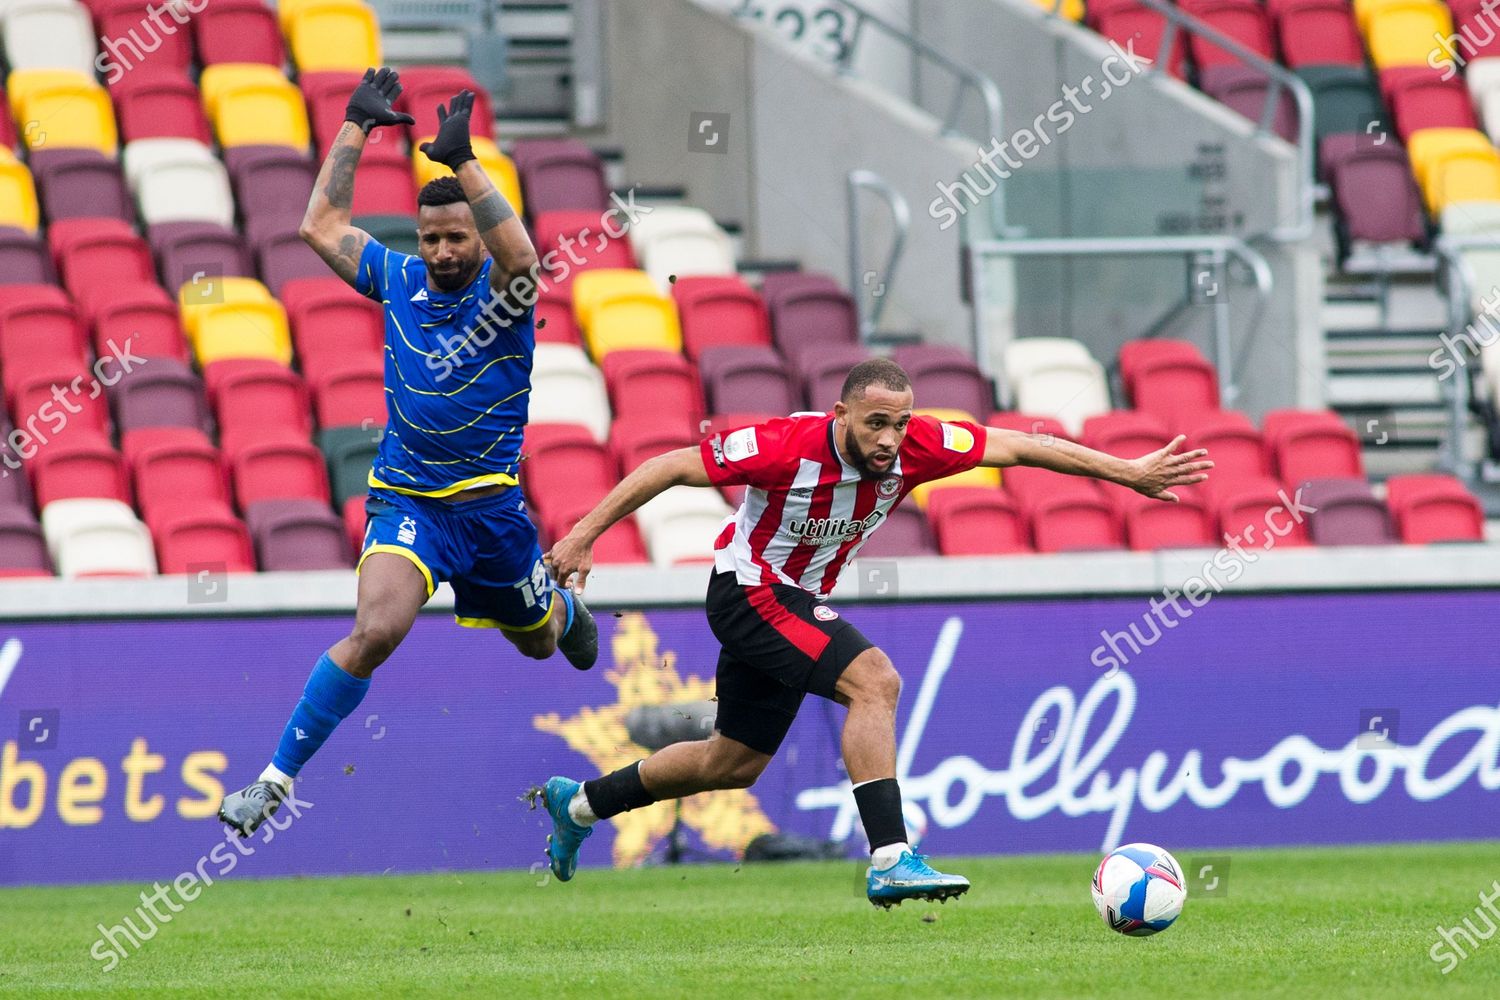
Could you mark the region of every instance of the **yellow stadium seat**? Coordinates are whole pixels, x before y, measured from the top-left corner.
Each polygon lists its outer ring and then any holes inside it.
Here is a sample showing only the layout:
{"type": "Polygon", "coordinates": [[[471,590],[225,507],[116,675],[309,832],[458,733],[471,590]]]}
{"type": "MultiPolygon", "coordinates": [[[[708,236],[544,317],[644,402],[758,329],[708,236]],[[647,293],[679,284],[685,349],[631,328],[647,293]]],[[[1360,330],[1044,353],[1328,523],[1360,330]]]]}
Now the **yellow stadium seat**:
{"type": "Polygon", "coordinates": [[[367,68],[380,66],[382,62],[378,21],[372,8],[356,0],[301,0],[289,15],[285,28],[293,60],[300,72],[339,70],[362,71],[367,68]]]}
{"type": "Polygon", "coordinates": [[[32,176],[28,168],[17,159],[7,147],[0,147],[0,226],[20,228],[35,234],[39,223],[39,209],[32,176]]]}
{"type": "Polygon", "coordinates": [[[597,269],[582,271],[574,281],[574,308],[590,354],[596,362],[612,351],[626,349],[650,349],[680,352],[682,347],[681,330],[675,303],[661,293],[652,280],[644,272],[627,269],[597,269]]]}
{"type": "Polygon", "coordinates": [[[655,283],[643,270],[631,269],[599,268],[579,271],[573,283],[573,304],[575,316],[581,326],[587,326],[591,320],[594,308],[598,303],[623,294],[661,294],[655,283]]]}
{"type": "Polygon", "coordinates": [[[211,119],[217,115],[219,99],[223,94],[253,85],[271,85],[288,82],[284,74],[275,67],[259,63],[218,63],[204,68],[200,76],[199,85],[206,115],[211,119]]]}
{"type": "MultiPolygon", "coordinates": [[[[518,173],[513,161],[501,152],[493,140],[480,136],[472,136],[471,144],[480,165],[500,193],[507,199],[518,215],[524,213],[524,207],[518,173]]],[[[442,176],[452,176],[452,172],[446,165],[434,162],[420,151],[421,143],[433,140],[431,135],[415,144],[412,155],[416,182],[419,189],[427,183],[442,176]]]]}
{"type": "Polygon", "coordinates": [[[1462,128],[1434,128],[1415,131],[1408,140],[1408,153],[1412,166],[1413,174],[1419,187],[1425,187],[1427,174],[1431,165],[1453,153],[1465,151],[1482,151],[1494,148],[1489,138],[1478,130],[1462,128]]]}
{"type": "Polygon", "coordinates": [[[310,142],[310,132],[305,102],[301,91],[288,80],[278,74],[273,78],[218,82],[211,110],[205,109],[213,124],[220,146],[227,148],[248,145],[277,145],[306,150],[310,142]]]}
{"type": "Polygon", "coordinates": [[[1500,200],[1500,152],[1493,148],[1483,151],[1474,150],[1453,153],[1437,162],[1429,169],[1424,194],[1430,212],[1437,216],[1447,206],[1465,202],[1500,200]]]}
{"type": "Polygon", "coordinates": [[[1032,0],[1037,6],[1049,12],[1056,10],[1061,17],[1074,22],[1079,22],[1083,20],[1085,9],[1084,0],[1063,0],[1059,8],[1055,6],[1054,0],[1032,0]]]}
{"type": "Polygon", "coordinates": [[[215,361],[229,359],[266,359],[289,365],[292,359],[292,347],[285,311],[277,301],[263,302],[230,302],[197,307],[201,311],[191,340],[198,363],[205,367],[215,361]]]}
{"type": "Polygon", "coordinates": [[[981,423],[976,417],[964,410],[952,408],[917,408],[912,412],[916,415],[931,417],[942,422],[950,422],[963,421],[977,424],[981,423]]]}
{"type": "Polygon", "coordinates": [[[196,283],[184,283],[177,291],[181,316],[184,329],[190,340],[195,335],[202,317],[208,309],[221,304],[256,303],[270,303],[275,301],[268,288],[256,279],[234,276],[224,276],[196,283]]]}
{"type": "Polygon", "coordinates": [[[1435,0],[1385,0],[1370,10],[1367,23],[1366,40],[1371,59],[1378,70],[1399,66],[1425,66],[1435,49],[1438,40],[1453,35],[1452,16],[1446,7],[1435,0]]]}
{"type": "Polygon", "coordinates": [[[77,70],[24,69],[12,71],[6,83],[11,113],[28,148],[84,148],[97,150],[112,158],[117,153],[118,142],[113,110],[108,94],[97,82],[77,70]]]}
{"type": "Polygon", "coordinates": [[[277,0],[275,8],[283,35],[289,34],[290,26],[294,15],[301,9],[311,4],[319,2],[319,0],[277,0]]]}

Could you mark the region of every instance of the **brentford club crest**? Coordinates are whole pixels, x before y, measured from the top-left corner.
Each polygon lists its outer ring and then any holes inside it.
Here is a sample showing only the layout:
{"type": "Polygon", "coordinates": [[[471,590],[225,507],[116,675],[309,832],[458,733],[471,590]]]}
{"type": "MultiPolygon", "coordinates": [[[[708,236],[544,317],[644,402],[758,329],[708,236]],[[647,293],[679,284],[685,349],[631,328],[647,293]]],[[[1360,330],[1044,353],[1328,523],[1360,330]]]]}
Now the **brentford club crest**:
{"type": "Polygon", "coordinates": [[[902,487],[902,478],[898,476],[889,476],[882,479],[877,485],[877,495],[882,500],[888,500],[898,495],[902,487]]]}
{"type": "Polygon", "coordinates": [[[825,605],[819,604],[814,607],[813,612],[814,616],[819,620],[825,622],[834,620],[838,618],[837,612],[825,605]]]}

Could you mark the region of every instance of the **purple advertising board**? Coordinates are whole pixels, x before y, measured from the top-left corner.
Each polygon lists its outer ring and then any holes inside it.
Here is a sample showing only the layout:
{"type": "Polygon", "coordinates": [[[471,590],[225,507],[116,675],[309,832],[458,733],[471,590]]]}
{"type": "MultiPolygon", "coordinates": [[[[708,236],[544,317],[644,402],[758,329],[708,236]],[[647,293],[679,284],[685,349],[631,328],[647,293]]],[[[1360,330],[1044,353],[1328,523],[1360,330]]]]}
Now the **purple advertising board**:
{"type": "MultiPolygon", "coordinates": [[[[1452,592],[1223,596],[1169,627],[1145,624],[1143,598],[838,606],[893,658],[905,680],[898,725],[899,769],[911,824],[934,855],[1100,849],[1135,839],[1188,848],[1494,837],[1500,817],[1500,592],[1452,592]]],[[[0,884],[158,879],[233,855],[213,814],[221,793],[252,780],[267,761],[314,658],[348,629],[342,616],[3,624],[0,639],[0,884]]],[[[276,835],[235,857],[240,876],[532,867],[541,860],[546,826],[524,792],[556,772],[584,778],[640,757],[623,724],[631,706],[711,698],[717,648],[698,608],[600,614],[603,657],[591,674],[519,657],[495,633],[457,628],[447,616],[424,615],[363,702],[304,772],[296,798],[306,805],[276,835]]],[[[864,845],[837,749],[843,709],[810,697],[778,758],[752,789],[698,795],[682,808],[691,846],[728,857],[759,833],[777,830],[864,845]]],[[[629,865],[659,854],[674,818],[671,805],[660,804],[605,825],[583,850],[583,863],[629,865]]]]}

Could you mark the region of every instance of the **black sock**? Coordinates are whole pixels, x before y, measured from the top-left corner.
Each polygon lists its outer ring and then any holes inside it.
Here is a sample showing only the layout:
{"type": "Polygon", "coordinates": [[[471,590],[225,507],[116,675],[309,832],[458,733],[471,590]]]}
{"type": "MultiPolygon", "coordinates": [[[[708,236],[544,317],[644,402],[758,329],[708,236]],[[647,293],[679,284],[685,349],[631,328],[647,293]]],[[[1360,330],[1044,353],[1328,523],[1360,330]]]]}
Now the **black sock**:
{"type": "Polygon", "coordinates": [[[645,788],[640,777],[640,760],[610,774],[585,782],[583,788],[591,808],[599,819],[607,819],[620,813],[650,805],[657,801],[645,788]]]}
{"type": "Polygon", "coordinates": [[[894,844],[907,842],[907,834],[902,813],[902,801],[897,778],[889,778],[870,781],[856,786],[853,791],[865,831],[872,851],[894,844]]]}

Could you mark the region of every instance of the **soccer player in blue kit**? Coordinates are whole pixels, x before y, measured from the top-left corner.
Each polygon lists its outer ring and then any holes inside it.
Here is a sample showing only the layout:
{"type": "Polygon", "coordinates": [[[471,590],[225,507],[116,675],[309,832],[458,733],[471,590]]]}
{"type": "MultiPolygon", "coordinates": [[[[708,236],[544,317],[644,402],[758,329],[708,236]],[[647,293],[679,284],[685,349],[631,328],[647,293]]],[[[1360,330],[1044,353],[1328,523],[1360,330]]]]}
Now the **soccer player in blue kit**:
{"type": "Polygon", "coordinates": [[[469,125],[474,95],[466,90],[438,109],[440,131],[420,151],[455,172],[425,185],[418,197],[419,258],[390,250],[350,223],[356,165],[371,128],[414,123],[392,106],[401,89],[396,71],[369,69],[349,100],[345,121],[323,165],[299,232],[341,279],[383,306],[388,423],[370,474],[367,527],[360,564],[354,628],[317,661],[270,763],[254,783],[224,798],[218,817],[246,838],[279,807],[303,765],[363,699],[374,671],[397,648],[439,582],[451,581],[458,625],[499,630],[523,655],[542,660],[559,650],[578,670],[590,669],[598,656],[598,629],[580,598],[552,584],[517,482],[535,342],[533,311],[537,255],[521,221],[481,167],[471,148],[469,125]]]}

